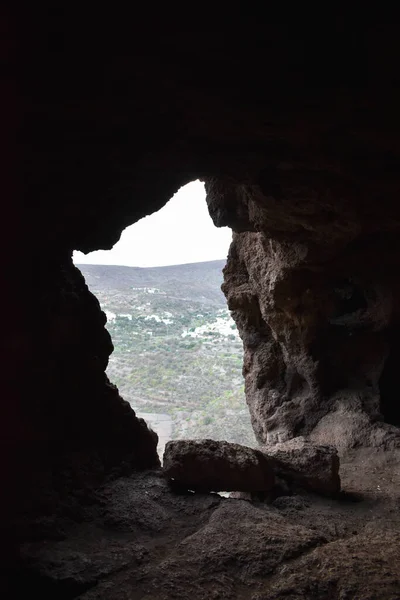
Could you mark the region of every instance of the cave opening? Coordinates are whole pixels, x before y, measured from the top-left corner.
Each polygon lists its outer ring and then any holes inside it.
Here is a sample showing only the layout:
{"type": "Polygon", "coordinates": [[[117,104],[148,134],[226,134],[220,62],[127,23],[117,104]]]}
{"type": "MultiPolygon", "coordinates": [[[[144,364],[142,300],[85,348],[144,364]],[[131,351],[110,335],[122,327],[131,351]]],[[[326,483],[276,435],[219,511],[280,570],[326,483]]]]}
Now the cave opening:
{"type": "MultiPolygon", "coordinates": [[[[400,207],[398,201],[400,152],[398,25],[334,19],[322,24],[275,23],[250,10],[191,16],[178,8],[125,17],[108,6],[106,12],[41,11],[36,9],[4,19],[4,179],[2,367],[2,572],[8,569],[4,598],[33,596],[107,600],[111,598],[301,598],[348,597],[391,599],[399,597],[400,500],[400,433],[377,419],[380,407],[387,421],[395,418],[397,350],[388,356],[387,334],[399,315],[400,207]],[[277,489],[268,498],[254,478],[229,501],[204,493],[186,494],[170,487],[166,468],[161,471],[154,437],[105,379],[105,371],[112,348],[100,307],[71,261],[71,249],[111,248],[123,228],[158,208],[195,174],[206,177],[210,208],[216,223],[230,226],[237,233],[226,273],[226,292],[244,343],[247,400],[263,453],[270,457],[281,439],[293,470],[275,462],[277,489]]],[[[234,380],[228,369],[233,351],[210,352],[230,338],[198,330],[199,309],[188,324],[185,306],[176,303],[176,310],[153,304],[165,298],[153,277],[135,283],[122,276],[131,268],[141,277],[164,267],[135,263],[118,267],[118,283],[101,292],[98,266],[87,265],[86,281],[107,311],[115,349],[106,371],[139,413],[167,414],[164,403],[174,404],[183,424],[192,425],[196,409],[211,405],[212,413],[197,414],[204,427],[242,421],[242,417],[215,409],[220,380],[234,380]],[[210,378],[209,367],[216,383],[210,402],[199,393],[210,378]],[[126,358],[117,375],[111,372],[116,357],[126,358]],[[180,401],[193,402],[186,422],[180,401]]],[[[166,225],[166,243],[154,227],[147,240],[165,253],[178,238],[166,225]]],[[[170,296],[186,298],[183,276],[168,276],[170,296]]],[[[194,238],[198,224],[193,214],[187,238],[194,238]]],[[[191,296],[193,304],[205,293],[198,290],[191,296]]],[[[222,437],[210,429],[202,436],[222,437]]],[[[231,465],[241,471],[242,460],[231,465]]]]}
{"type": "Polygon", "coordinates": [[[107,317],[107,327],[115,348],[109,359],[107,374],[111,382],[117,385],[121,395],[159,436],[158,451],[161,459],[166,442],[171,439],[194,438],[213,438],[255,446],[255,438],[245,400],[242,371],[243,359],[243,346],[221,290],[222,273],[232,235],[230,228],[215,228],[207,209],[204,185],[198,180],[181,188],[163,208],[126,229],[112,250],[93,252],[87,255],[76,252],[73,260],[83,274],[89,288],[98,299],[107,317]]]}

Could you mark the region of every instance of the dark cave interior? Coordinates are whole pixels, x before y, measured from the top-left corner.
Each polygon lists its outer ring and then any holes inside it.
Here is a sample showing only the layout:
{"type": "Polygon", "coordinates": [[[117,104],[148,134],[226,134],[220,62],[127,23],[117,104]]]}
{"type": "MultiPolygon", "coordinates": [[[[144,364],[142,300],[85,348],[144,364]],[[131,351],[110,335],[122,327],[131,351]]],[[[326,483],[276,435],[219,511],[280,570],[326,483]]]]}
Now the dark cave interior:
{"type": "Polygon", "coordinates": [[[2,369],[1,472],[2,577],[10,598],[26,584],[46,598],[211,598],[398,598],[400,555],[399,489],[400,413],[397,372],[400,305],[400,203],[400,47],[397,24],[353,24],[337,21],[314,29],[237,14],[189,21],[174,7],[162,13],[133,20],[113,10],[88,16],[32,10],[4,20],[2,113],[5,210],[2,235],[5,291],[2,295],[2,369]],[[104,373],[113,348],[99,303],[72,262],[72,252],[112,248],[126,226],[161,208],[183,184],[198,178],[205,182],[208,208],[216,226],[229,226],[235,232],[224,272],[224,292],[243,341],[246,400],[260,447],[283,443],[308,444],[333,446],[340,456],[343,495],[330,501],[291,492],[264,504],[241,498],[221,499],[214,494],[173,494],[160,473],[156,436],[133,411],[104,373]],[[343,500],[358,495],[364,499],[356,505],[343,500]]]}

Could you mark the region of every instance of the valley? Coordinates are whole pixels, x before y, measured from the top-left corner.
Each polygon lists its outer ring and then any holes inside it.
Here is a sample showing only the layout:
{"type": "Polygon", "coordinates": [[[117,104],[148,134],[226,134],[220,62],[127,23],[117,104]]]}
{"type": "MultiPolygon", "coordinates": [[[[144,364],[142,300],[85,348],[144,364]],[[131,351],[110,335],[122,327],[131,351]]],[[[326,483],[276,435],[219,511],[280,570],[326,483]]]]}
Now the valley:
{"type": "Polygon", "coordinates": [[[138,414],[147,420],[160,437],[159,453],[168,439],[207,437],[254,446],[256,443],[245,401],[242,372],[242,343],[221,291],[223,260],[163,267],[143,268],[100,265],[77,265],[82,272],[91,291],[95,294],[107,316],[107,328],[113,340],[114,351],[110,358],[107,373],[111,381],[117,385],[123,398],[127,400],[138,414]]]}

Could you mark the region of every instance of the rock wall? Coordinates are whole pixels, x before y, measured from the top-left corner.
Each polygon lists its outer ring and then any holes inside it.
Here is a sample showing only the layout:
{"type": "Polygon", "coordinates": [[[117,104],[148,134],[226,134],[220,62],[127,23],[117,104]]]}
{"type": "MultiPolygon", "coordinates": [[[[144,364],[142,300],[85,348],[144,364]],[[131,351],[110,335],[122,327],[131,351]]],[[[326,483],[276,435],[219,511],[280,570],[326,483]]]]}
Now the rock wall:
{"type": "MultiPolygon", "coordinates": [[[[397,242],[388,236],[372,235],[364,239],[360,236],[346,245],[330,238],[327,230],[325,240],[318,243],[279,240],[260,231],[235,234],[224,273],[223,289],[244,344],[244,375],[246,383],[246,396],[257,438],[260,443],[285,441],[299,435],[307,435],[316,441],[332,443],[342,449],[360,445],[387,446],[400,444],[399,430],[382,422],[399,426],[400,405],[394,394],[397,367],[397,339],[399,292],[396,274],[398,266],[382,267],[398,260],[397,242]]],[[[274,219],[273,206],[269,208],[267,199],[265,211],[274,219]]]]}
{"type": "Polygon", "coordinates": [[[106,319],[97,300],[89,291],[79,270],[73,266],[71,256],[65,253],[51,255],[47,252],[38,257],[26,256],[23,267],[15,272],[14,302],[8,304],[2,329],[3,390],[6,394],[5,416],[1,421],[1,468],[3,480],[1,507],[4,524],[6,552],[10,552],[6,532],[15,540],[39,536],[48,528],[54,515],[61,513],[79,521],[80,501],[107,477],[158,466],[157,437],[118,394],[117,388],[108,381],[105,371],[113,345],[105,327],[106,319]]]}

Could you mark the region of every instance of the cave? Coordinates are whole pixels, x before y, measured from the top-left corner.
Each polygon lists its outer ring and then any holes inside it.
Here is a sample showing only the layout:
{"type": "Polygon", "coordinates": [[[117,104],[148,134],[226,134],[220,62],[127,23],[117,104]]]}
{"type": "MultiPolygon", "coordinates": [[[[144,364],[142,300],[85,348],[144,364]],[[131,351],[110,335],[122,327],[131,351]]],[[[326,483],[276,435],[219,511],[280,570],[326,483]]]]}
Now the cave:
{"type": "Polygon", "coordinates": [[[243,345],[221,289],[224,268],[232,236],[230,228],[216,228],[208,213],[204,183],[194,181],[180,189],[163,208],[124,230],[119,241],[110,251],[73,254],[74,265],[82,272],[89,289],[97,298],[107,318],[106,328],[110,335],[114,349],[109,358],[106,374],[132,408],[158,435],[158,452],[161,462],[166,441],[185,438],[214,438],[254,447],[255,439],[244,397],[244,383],[242,375],[243,345]]]}
{"type": "MultiPolygon", "coordinates": [[[[399,41],[397,24],[371,24],[333,19],[317,26],[273,22],[253,13],[199,12],[196,21],[172,6],[155,10],[152,5],[132,18],[111,8],[88,15],[31,8],[3,20],[3,222],[2,365],[1,474],[1,584],[6,598],[26,596],[26,590],[43,598],[250,598],[254,600],[286,598],[397,598],[400,590],[400,437],[396,372],[400,298],[398,277],[400,258],[400,118],[399,41]],[[180,187],[195,179],[205,182],[208,210],[216,226],[229,226],[234,232],[221,286],[243,342],[246,401],[259,448],[257,459],[267,470],[287,456],[282,448],[291,448],[303,470],[294,487],[293,471],[280,468],[285,478],[274,497],[240,477],[241,488],[225,499],[209,490],[172,486],[160,467],[156,435],[134,412],[105,373],[113,348],[101,307],[72,261],[72,253],[111,249],[125,227],[160,209],[180,187]],[[305,474],[317,452],[325,469],[336,468],[334,486],[321,486],[321,473],[305,474]],[[339,456],[341,492],[336,479],[339,456]]],[[[254,457],[239,447],[231,454],[236,462],[254,457]]],[[[205,449],[209,461],[218,445],[209,441],[205,449]]],[[[275,475],[271,474],[254,485],[273,485],[275,475]]],[[[202,457],[193,450],[192,476],[202,457]]]]}

